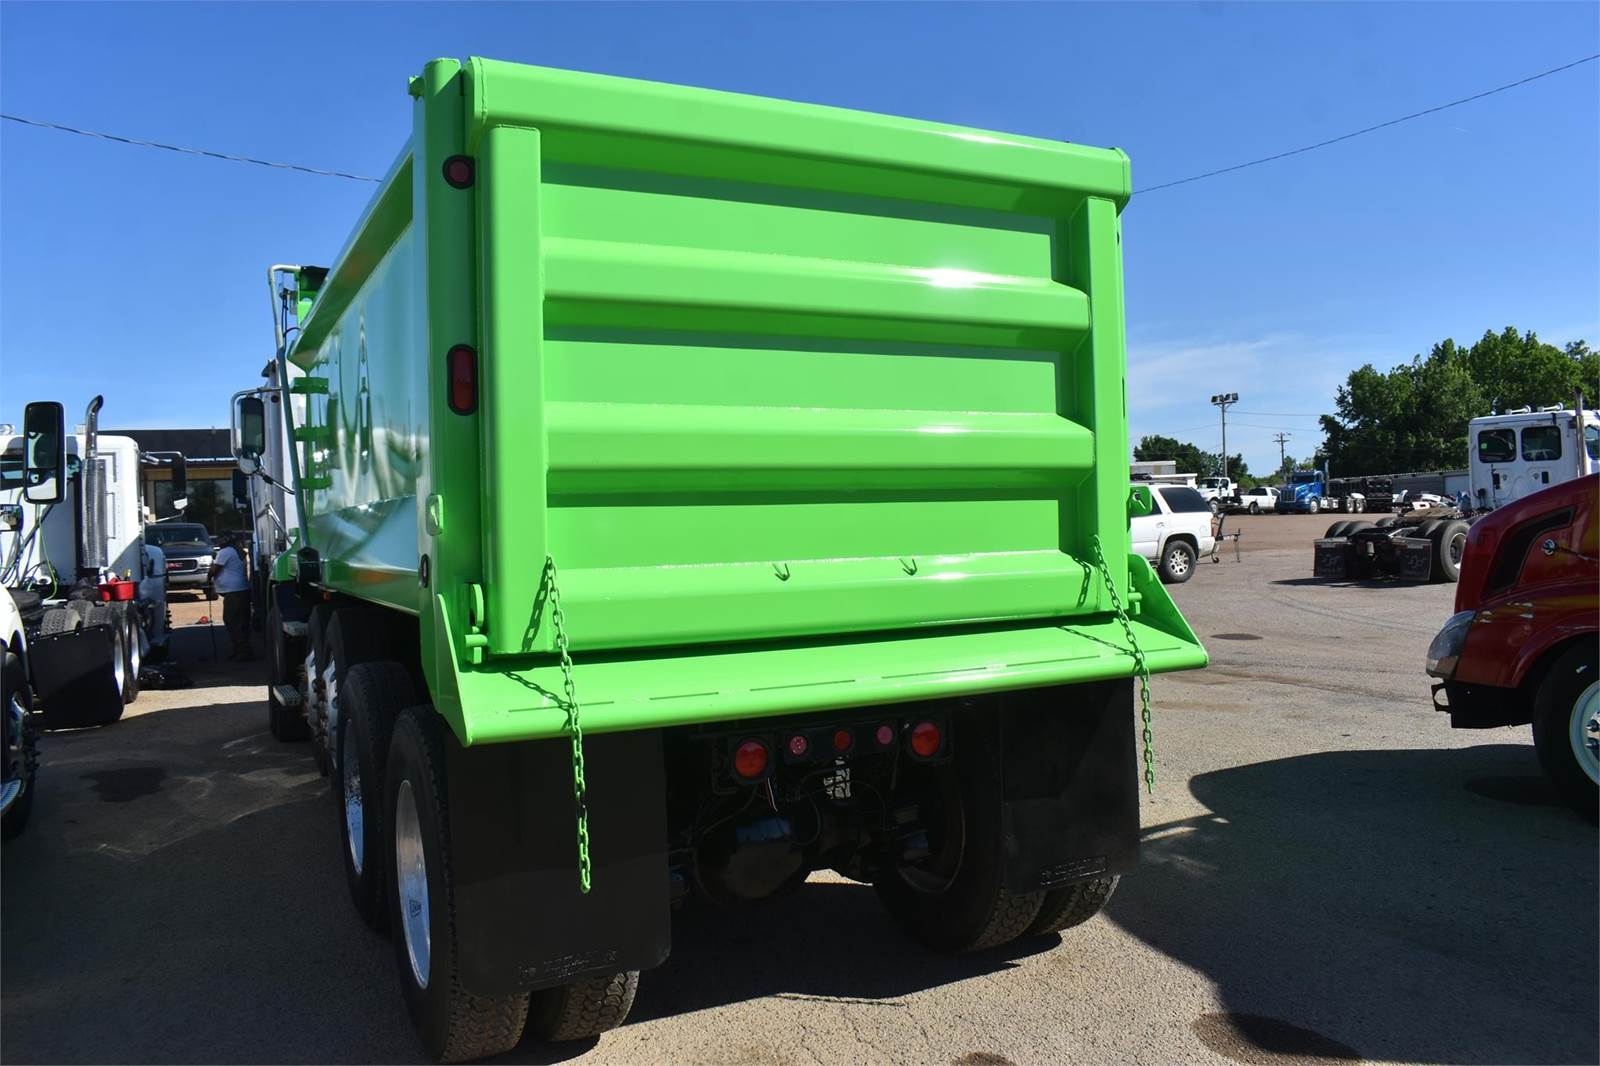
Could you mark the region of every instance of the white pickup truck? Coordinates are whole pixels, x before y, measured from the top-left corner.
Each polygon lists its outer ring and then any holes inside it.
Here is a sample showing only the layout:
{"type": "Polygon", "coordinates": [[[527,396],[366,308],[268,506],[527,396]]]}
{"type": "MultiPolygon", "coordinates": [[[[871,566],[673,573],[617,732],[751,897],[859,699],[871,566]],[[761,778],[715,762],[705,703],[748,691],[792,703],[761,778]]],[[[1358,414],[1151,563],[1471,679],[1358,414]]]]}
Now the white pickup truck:
{"type": "Polygon", "coordinates": [[[1210,505],[1196,489],[1183,486],[1148,485],[1155,505],[1149,515],[1131,517],[1130,528],[1133,551],[1154,563],[1161,581],[1168,584],[1181,583],[1189,579],[1199,558],[1210,553],[1215,543],[1210,505]]]}
{"type": "Polygon", "coordinates": [[[1280,492],[1278,488],[1262,485],[1245,491],[1224,501],[1224,509],[1230,513],[1243,513],[1254,514],[1274,512],[1280,492]]]}

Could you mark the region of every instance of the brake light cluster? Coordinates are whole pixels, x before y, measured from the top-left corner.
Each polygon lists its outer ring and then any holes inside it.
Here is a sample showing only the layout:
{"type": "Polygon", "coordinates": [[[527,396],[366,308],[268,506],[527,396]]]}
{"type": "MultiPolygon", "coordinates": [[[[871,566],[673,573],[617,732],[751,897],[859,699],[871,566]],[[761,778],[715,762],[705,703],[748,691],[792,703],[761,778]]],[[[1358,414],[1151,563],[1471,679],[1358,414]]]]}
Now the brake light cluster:
{"type": "Polygon", "coordinates": [[[896,723],[887,721],[793,729],[774,734],[733,736],[728,742],[726,763],[731,777],[739,784],[750,784],[769,778],[779,762],[784,764],[831,763],[836,759],[858,754],[895,754],[901,747],[913,761],[927,761],[941,758],[946,753],[946,739],[943,725],[933,718],[911,718],[896,723]]]}

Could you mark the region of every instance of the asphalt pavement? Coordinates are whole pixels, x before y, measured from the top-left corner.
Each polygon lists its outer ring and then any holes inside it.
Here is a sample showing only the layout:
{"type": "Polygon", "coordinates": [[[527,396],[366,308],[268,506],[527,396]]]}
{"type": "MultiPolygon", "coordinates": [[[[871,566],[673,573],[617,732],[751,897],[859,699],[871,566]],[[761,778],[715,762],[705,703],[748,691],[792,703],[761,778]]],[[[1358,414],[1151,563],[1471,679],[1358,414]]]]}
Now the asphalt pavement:
{"type": "MultiPolygon", "coordinates": [[[[1002,1065],[1053,1062],[1295,1063],[1352,1061],[1593,1063],[1600,1059],[1596,829],[1559,804],[1540,774],[1526,728],[1455,732],[1431,707],[1422,661],[1428,641],[1452,608],[1453,587],[1314,581],[1310,541],[1332,518],[1264,516],[1229,520],[1244,531],[1242,562],[1205,563],[1173,594],[1213,657],[1209,669],[1153,680],[1157,789],[1143,804],[1144,857],[1099,918],[1066,934],[954,960],[925,952],[896,933],[867,887],[820,875],[780,903],[734,910],[688,909],[675,919],[673,957],[644,977],[631,1023],[593,1043],[557,1046],[527,1042],[500,1061],[1002,1065]]],[[[45,736],[41,785],[31,825],[0,856],[0,1058],[7,1062],[410,1062],[422,1054],[403,1012],[390,946],[359,923],[344,886],[334,803],[304,744],[277,744],[266,732],[262,665],[211,662],[210,637],[196,602],[178,605],[175,643],[196,687],[144,694],[116,726],[45,736]]]]}

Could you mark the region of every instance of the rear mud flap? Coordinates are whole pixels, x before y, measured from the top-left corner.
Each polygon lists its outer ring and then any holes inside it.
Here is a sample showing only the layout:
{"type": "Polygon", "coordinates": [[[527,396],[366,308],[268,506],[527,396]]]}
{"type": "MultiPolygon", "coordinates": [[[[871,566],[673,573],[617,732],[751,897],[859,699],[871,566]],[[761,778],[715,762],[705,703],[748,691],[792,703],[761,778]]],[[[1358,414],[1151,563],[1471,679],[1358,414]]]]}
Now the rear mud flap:
{"type": "Polygon", "coordinates": [[[1007,695],[1001,717],[1003,796],[1002,818],[1006,887],[1022,893],[1134,869],[1139,854],[1138,770],[1132,679],[1040,689],[1007,695]]]}
{"type": "Polygon", "coordinates": [[[1332,579],[1344,579],[1348,574],[1349,540],[1343,537],[1320,538],[1315,541],[1314,558],[1314,576],[1332,579]]]}
{"type": "Polygon", "coordinates": [[[588,974],[650,969],[664,961],[671,947],[664,776],[659,731],[640,731],[587,737],[586,776],[593,871],[591,893],[581,894],[577,864],[571,749],[566,738],[467,748],[447,738],[452,856],[455,877],[458,962],[463,987],[484,996],[561,985],[588,974]]]}
{"type": "Polygon", "coordinates": [[[123,712],[122,692],[117,682],[113,658],[115,652],[111,630],[107,627],[98,626],[60,634],[41,636],[29,642],[28,655],[34,682],[35,696],[41,709],[39,720],[44,729],[61,729],[102,725],[117,721],[123,712]]]}
{"type": "Polygon", "coordinates": [[[1390,541],[1395,550],[1395,558],[1398,565],[1397,576],[1404,580],[1427,582],[1431,578],[1433,562],[1433,545],[1431,541],[1421,538],[1395,538],[1390,541]]]}

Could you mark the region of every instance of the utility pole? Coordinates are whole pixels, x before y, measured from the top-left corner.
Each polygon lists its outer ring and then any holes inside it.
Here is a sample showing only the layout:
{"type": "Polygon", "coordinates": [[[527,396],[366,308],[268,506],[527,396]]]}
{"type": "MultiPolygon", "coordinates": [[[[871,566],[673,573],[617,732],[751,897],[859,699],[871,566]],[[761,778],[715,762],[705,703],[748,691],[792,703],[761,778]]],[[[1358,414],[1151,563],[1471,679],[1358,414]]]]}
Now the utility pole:
{"type": "Polygon", "coordinates": [[[1228,476],[1228,456],[1226,440],[1226,413],[1227,407],[1238,402],[1239,397],[1237,393],[1214,394],[1210,400],[1211,404],[1218,406],[1221,412],[1222,450],[1221,475],[1225,480],[1228,476]]]}
{"type": "Polygon", "coordinates": [[[1286,462],[1285,445],[1288,438],[1291,434],[1284,432],[1280,432],[1273,438],[1280,446],[1280,470],[1281,472],[1286,462]]]}

